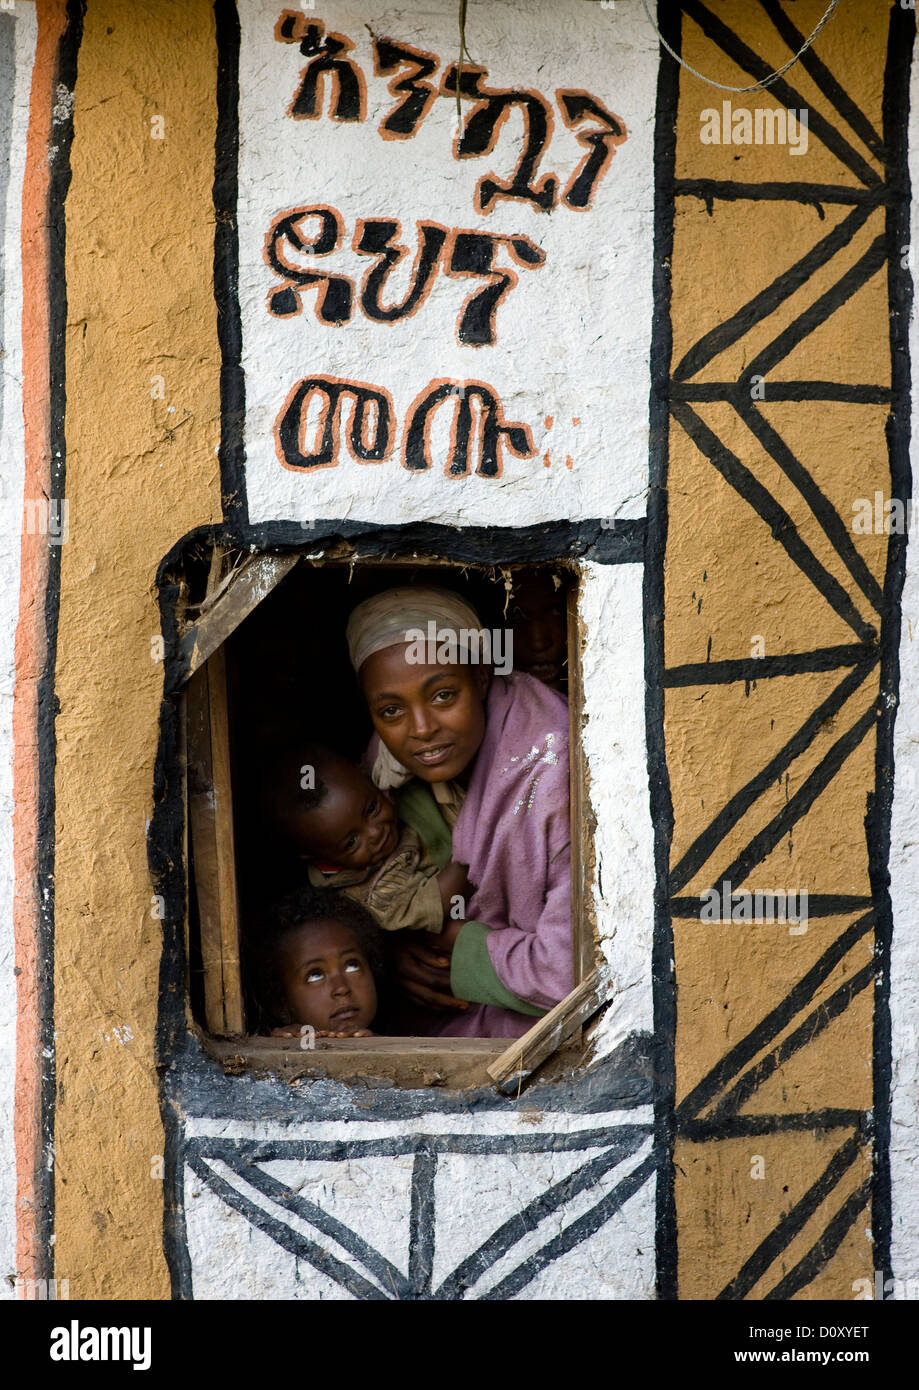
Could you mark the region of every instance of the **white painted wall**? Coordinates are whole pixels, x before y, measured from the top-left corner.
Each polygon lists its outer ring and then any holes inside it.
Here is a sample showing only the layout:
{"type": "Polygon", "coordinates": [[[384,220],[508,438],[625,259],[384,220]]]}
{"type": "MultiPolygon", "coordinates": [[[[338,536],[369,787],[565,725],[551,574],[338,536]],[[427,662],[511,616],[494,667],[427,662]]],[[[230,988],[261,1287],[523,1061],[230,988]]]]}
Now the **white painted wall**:
{"type": "MultiPolygon", "coordinates": [[[[519,526],[539,521],[644,515],[646,505],[654,186],[652,154],[658,58],[655,37],[638,5],[609,9],[570,0],[548,6],[505,0],[470,9],[467,39],[472,56],[488,66],[491,87],[535,87],[555,105],[555,128],[540,166],[566,182],[586,151],[559,118],[556,89],[587,89],[625,122],[629,137],[618,148],[589,211],[540,212],[523,202],[498,202],[487,216],[474,212],[473,191],[483,174],[510,172],[520,149],[522,118],[512,114],[492,155],[462,162],[451,156],[456,103],[441,96],[411,141],[383,141],[377,127],[393,104],[386,77],[373,77],[370,30],[440,56],[438,79],[457,53],[457,6],[450,0],[405,9],[334,3],[307,14],[350,38],[368,83],[368,115],[361,125],[330,121],[326,90],[322,119],[296,121],[285,115],[305,59],[272,36],[279,9],[267,0],[242,0],[241,16],[239,216],[240,283],[246,398],[247,495],[251,521],[335,517],[382,523],[432,521],[463,525],[519,526]],[[457,314],[471,287],[441,275],[417,314],[396,324],[375,324],[359,312],[344,326],[323,326],[314,313],[316,290],[304,289],[302,313],[286,320],[268,314],[265,297],[277,280],[262,257],[272,219],[289,207],[332,204],[342,213],[349,247],[359,218],[395,217],[414,253],[416,221],[532,238],[547,254],[542,269],[518,270],[519,282],[497,313],[498,343],[473,349],[456,341],[457,314]],[[358,463],[343,448],[339,465],[307,474],[282,468],[272,439],[276,418],[291,387],[308,374],[356,380],[390,391],[401,432],[393,458],[380,464],[358,463]],[[446,430],[435,428],[436,467],[410,475],[398,460],[402,424],[410,404],[428,382],[443,378],[487,381],[501,399],[506,419],[530,424],[538,453],[528,461],[506,456],[501,478],[445,478],[446,430]]],[[[615,1001],[594,1036],[596,1057],[607,1055],[631,1033],[652,1028],[651,961],[653,858],[646,757],[641,567],[583,564],[582,604],[589,640],[584,655],[585,749],[597,822],[595,908],[615,987],[615,1001]]],[[[585,1151],[440,1156],[436,1188],[435,1284],[525,1203],[597,1154],[585,1151]]],[[[341,1297],[342,1289],[273,1242],[186,1172],[186,1211],[196,1297],[341,1297]]],[[[648,1179],[616,1214],[525,1286],[518,1297],[611,1298],[654,1297],[654,1181],[648,1179]]],[[[406,1266],[412,1159],[403,1157],[267,1165],[296,1188],[336,1213],[403,1270],[406,1266]]],[[[505,1133],[525,1123],[531,1135],[556,1126],[651,1123],[650,1108],[617,1116],[426,1116],[401,1126],[413,1135],[505,1133]]],[[[544,1221],[469,1293],[480,1298],[515,1266],[581,1216],[647,1157],[649,1140],[597,1183],[544,1221]]],[[[369,261],[344,249],[310,264],[361,280],[369,261]]],[[[358,1125],[306,1126],[302,1138],[355,1139],[358,1125]]],[[[290,1127],[255,1123],[242,1128],[254,1138],[293,1137],[290,1127]]],[[[192,1124],[192,1132],[242,1134],[238,1123],[192,1124]]],[[[386,299],[402,298],[407,280],[397,272],[386,299]]],[[[272,1204],[249,1188],[246,1195],[266,1211],[272,1204]]],[[[246,1183],[224,1168],[223,1176],[241,1191],[246,1183]]]]}
{"type": "MultiPolygon", "coordinates": [[[[368,114],[364,123],[340,123],[323,118],[297,121],[285,115],[304,62],[297,45],[277,43],[272,33],[280,7],[269,0],[242,0],[241,16],[239,213],[240,285],[247,401],[248,496],[251,520],[345,517],[372,522],[428,521],[513,526],[548,519],[644,515],[647,465],[653,192],[652,155],[658,44],[639,5],[603,7],[574,0],[549,5],[503,0],[469,8],[467,39],[472,57],[489,67],[488,86],[538,89],[555,108],[554,131],[539,168],[568,180],[586,151],[560,119],[556,89],[588,89],[628,128],[588,212],[558,207],[549,215],[524,202],[498,202],[487,216],[473,211],[476,182],[491,171],[503,176],[516,165],[523,124],[518,111],[508,117],[493,155],[459,161],[451,155],[456,100],[440,96],[413,139],[383,141],[377,127],[393,105],[386,76],[374,77],[370,33],[406,42],[441,57],[438,79],[458,53],[455,0],[435,0],[421,7],[367,6],[341,0],[306,13],[349,38],[368,82],[368,114]],[[417,314],[394,324],[376,324],[359,312],[344,326],[321,325],[314,313],[316,290],[306,289],[302,314],[287,320],[270,316],[265,297],[276,280],[263,259],[264,239],[274,216],[290,207],[332,203],[343,215],[349,248],[358,218],[397,217],[413,260],[418,219],[453,228],[527,236],[546,251],[542,269],[518,269],[519,283],[498,312],[498,342],[492,346],[461,346],[454,333],[469,283],[440,276],[417,314]],[[400,423],[422,387],[434,379],[483,380],[496,389],[507,419],[531,425],[537,454],[527,461],[508,457],[501,479],[443,477],[443,465],[410,477],[398,461],[359,463],[347,456],[338,466],[306,474],[283,469],[271,435],[288,390],[299,380],[315,373],[382,386],[391,393],[400,423]]],[[[347,249],[309,263],[348,274],[359,283],[370,261],[347,249]]],[[[407,279],[395,273],[388,300],[401,299],[407,279]]]]}
{"type": "Polygon", "coordinates": [[[37,29],[34,5],[18,4],[15,9],[15,81],[9,178],[5,200],[2,275],[2,357],[0,361],[0,657],[0,919],[0,1298],[12,1298],[15,1293],[6,1276],[16,1274],[16,1167],[13,1136],[16,1024],[16,978],[14,974],[12,843],[12,718],[14,687],[15,636],[20,598],[20,550],[23,518],[24,434],[22,399],[22,322],[23,300],[20,260],[21,212],[30,83],[37,29]]]}
{"type": "MultiPolygon", "coordinates": [[[[895,778],[890,861],[893,932],[890,987],[892,1036],[892,1105],[890,1151],[892,1190],[892,1227],[891,1260],[894,1279],[919,1282],[919,558],[914,518],[908,546],[906,578],[903,593],[900,656],[900,701],[896,716],[894,743],[895,778]]],[[[910,176],[913,190],[912,245],[916,246],[919,227],[919,62],[914,57],[910,95],[910,176]]],[[[919,348],[919,328],[915,305],[909,334],[913,381],[911,460],[914,493],[919,470],[919,407],[917,403],[919,348]]],[[[913,258],[912,275],[917,279],[917,262],[913,258]]]]}

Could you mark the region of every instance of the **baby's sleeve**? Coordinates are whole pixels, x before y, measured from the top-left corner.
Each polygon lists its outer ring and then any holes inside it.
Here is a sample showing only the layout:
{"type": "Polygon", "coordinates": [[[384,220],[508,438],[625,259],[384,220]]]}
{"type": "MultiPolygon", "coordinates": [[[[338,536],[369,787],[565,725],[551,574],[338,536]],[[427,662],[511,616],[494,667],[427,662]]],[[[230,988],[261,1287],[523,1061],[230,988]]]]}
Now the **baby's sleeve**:
{"type": "Polygon", "coordinates": [[[443,909],[436,867],[426,856],[422,857],[416,835],[410,830],[405,832],[414,843],[399,850],[380,872],[369,896],[367,904],[382,928],[388,931],[407,930],[426,930],[438,933],[442,930],[443,909]]]}

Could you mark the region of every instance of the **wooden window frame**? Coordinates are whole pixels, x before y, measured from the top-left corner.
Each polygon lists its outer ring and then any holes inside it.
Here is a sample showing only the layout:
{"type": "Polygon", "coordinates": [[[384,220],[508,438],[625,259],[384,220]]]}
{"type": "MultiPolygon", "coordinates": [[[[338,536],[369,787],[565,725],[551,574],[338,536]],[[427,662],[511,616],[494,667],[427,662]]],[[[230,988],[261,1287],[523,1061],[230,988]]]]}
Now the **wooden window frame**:
{"type": "Polygon", "coordinates": [[[189,1019],[204,1048],[231,1074],[266,1071],[289,1080],[319,1075],[360,1082],[462,1088],[492,1084],[505,1093],[518,1092],[525,1081],[552,1056],[564,1050],[572,1063],[580,1052],[582,1027],[608,1000],[608,976],[604,967],[595,965],[597,949],[589,908],[588,876],[592,871],[592,839],[587,824],[586,772],[580,736],[583,711],[577,581],[568,592],[568,622],[573,990],[518,1040],[414,1037],[324,1040],[304,1052],[300,1040],[245,1035],[244,1026],[225,653],[223,643],[301,559],[315,566],[363,565],[462,568],[458,563],[435,556],[361,557],[355,546],[349,554],[318,557],[308,553],[249,555],[233,567],[226,552],[214,550],[205,597],[194,620],[181,627],[180,657],[184,674],[181,693],[186,815],[186,880],[193,859],[203,969],[205,1028],[189,1019]]]}

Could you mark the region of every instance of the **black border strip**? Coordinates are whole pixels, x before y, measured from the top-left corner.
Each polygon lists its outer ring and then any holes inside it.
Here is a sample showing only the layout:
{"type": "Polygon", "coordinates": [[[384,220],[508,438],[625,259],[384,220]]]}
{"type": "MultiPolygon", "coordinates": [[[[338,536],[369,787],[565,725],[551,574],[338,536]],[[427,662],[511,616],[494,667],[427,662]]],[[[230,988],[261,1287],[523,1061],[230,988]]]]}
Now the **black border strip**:
{"type": "MultiPolygon", "coordinates": [[[[876,792],[869,800],[866,822],[870,879],[876,906],[875,948],[877,972],[874,995],[873,1084],[875,1135],[871,1221],[877,1268],[883,1271],[884,1281],[892,1277],[890,1255],[892,1221],[890,1155],[892,1061],[891,1056],[890,968],[893,927],[889,866],[894,763],[894,722],[899,693],[900,606],[906,569],[907,537],[891,535],[884,583],[885,617],[882,624],[879,716],[876,741],[876,792]]],[[[911,427],[911,368],[909,352],[909,327],[913,298],[912,278],[900,259],[910,240],[910,181],[908,161],[908,132],[911,59],[916,28],[915,13],[892,4],[883,99],[883,136],[888,155],[887,178],[901,196],[887,204],[886,217],[892,396],[892,405],[887,425],[892,496],[905,502],[913,495],[909,455],[911,427]]]]}
{"type": "MultiPolygon", "coordinates": [[[[54,1147],[56,1080],[54,999],[55,835],[56,793],[55,783],[57,694],[55,688],[60,600],[61,546],[49,544],[47,582],[44,599],[45,661],[38,684],[37,742],[38,746],[38,997],[41,1045],[41,1167],[37,1178],[41,1207],[38,1220],[38,1278],[52,1278],[55,1266],[53,1241],[55,1184],[54,1147]]],[[[58,149],[50,168],[48,196],[49,424],[49,493],[51,503],[66,496],[66,331],[68,310],[66,279],[66,200],[71,180],[70,154],[73,138],[73,106],[65,106],[56,95],[61,87],[72,93],[75,89],[85,6],[80,0],[67,0],[66,23],[57,51],[53,99],[56,114],[52,116],[52,137],[58,149]]]]}
{"type": "MultiPolygon", "coordinates": [[[[671,268],[674,238],[676,125],[680,70],[678,63],[661,48],[658,73],[654,159],[655,188],[651,362],[649,488],[646,561],[644,579],[645,691],[648,768],[655,858],[654,920],[652,966],[656,1090],[654,1100],[657,1177],[655,1227],[658,1299],[675,1300],[678,1296],[678,1235],[674,1184],[676,983],[673,962],[673,933],[669,902],[669,860],[674,821],[664,733],[665,696],[664,569],[668,526],[669,398],[673,341],[671,315],[671,268]]],[[[657,11],[659,30],[675,53],[681,50],[682,16],[679,10],[659,0],[657,11]]]]}
{"type": "Polygon", "coordinates": [[[216,223],[214,246],[214,290],[217,307],[217,332],[221,355],[220,393],[221,403],[221,434],[219,453],[223,515],[226,521],[239,527],[248,524],[248,508],[245,484],[245,380],[241,363],[242,333],[238,290],[239,268],[238,226],[237,219],[239,133],[238,128],[240,23],[235,0],[214,0],[218,64],[217,91],[217,121],[213,199],[216,223]]]}

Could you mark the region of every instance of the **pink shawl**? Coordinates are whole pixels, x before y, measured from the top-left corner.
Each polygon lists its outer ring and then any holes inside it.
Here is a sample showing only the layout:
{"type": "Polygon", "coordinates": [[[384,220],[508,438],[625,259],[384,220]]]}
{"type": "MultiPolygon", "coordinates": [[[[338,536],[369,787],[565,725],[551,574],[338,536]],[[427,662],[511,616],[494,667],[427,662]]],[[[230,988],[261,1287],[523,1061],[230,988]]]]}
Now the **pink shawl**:
{"type": "MultiPolygon", "coordinates": [[[[476,891],[467,906],[467,917],[493,928],[486,943],[496,974],[506,988],[528,1003],[548,1010],[572,989],[572,956],[570,910],[570,847],[567,700],[524,672],[492,679],[486,705],[487,725],[463,806],[452,832],[453,859],[466,865],[476,891]]],[[[495,1006],[475,1004],[462,1014],[449,1016],[440,1035],[516,1037],[524,1034],[537,1018],[495,1006]]]]}

